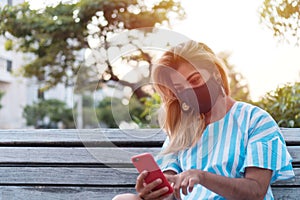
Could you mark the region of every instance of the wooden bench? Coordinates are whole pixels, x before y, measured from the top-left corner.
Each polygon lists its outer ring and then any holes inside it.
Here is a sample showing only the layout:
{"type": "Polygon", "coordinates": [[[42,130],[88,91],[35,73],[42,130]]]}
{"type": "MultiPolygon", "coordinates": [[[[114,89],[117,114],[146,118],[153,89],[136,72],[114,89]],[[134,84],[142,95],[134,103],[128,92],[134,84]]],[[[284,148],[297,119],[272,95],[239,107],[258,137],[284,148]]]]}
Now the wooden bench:
{"type": "MultiPolygon", "coordinates": [[[[138,153],[147,152],[158,153],[165,137],[164,133],[157,129],[128,130],[106,129],[95,129],[91,130],[0,130],[0,199],[6,200],[23,199],[37,200],[46,199],[85,199],[110,200],[117,194],[127,192],[134,192],[134,186],[137,172],[130,162],[130,156],[138,153]]],[[[292,181],[278,182],[272,186],[276,199],[299,199],[300,193],[300,129],[297,128],[293,129],[282,129],[289,150],[294,160],[293,164],[296,175],[296,179],[292,181]]]]}

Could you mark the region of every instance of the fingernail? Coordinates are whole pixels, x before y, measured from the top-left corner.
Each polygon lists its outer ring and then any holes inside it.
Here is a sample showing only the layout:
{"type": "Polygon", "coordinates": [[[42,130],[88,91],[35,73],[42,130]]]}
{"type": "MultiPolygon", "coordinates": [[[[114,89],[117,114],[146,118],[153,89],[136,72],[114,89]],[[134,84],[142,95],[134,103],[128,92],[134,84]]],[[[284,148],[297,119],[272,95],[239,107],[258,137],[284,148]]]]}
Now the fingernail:
{"type": "Polygon", "coordinates": [[[157,182],[158,183],[162,183],[162,180],[161,179],[157,179],[156,183],[157,182]]]}
{"type": "Polygon", "coordinates": [[[169,188],[167,186],[162,189],[165,191],[169,191],[169,188]]]}

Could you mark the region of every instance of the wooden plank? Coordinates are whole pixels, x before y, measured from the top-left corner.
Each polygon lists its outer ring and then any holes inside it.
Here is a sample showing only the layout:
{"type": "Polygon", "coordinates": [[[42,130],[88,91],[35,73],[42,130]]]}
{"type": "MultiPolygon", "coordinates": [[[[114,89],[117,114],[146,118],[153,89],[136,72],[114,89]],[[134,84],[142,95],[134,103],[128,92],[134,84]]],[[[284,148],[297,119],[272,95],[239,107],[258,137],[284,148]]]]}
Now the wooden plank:
{"type": "Polygon", "coordinates": [[[140,146],[161,146],[166,136],[161,129],[142,129],[132,130],[110,129],[44,129],[26,130],[18,129],[16,130],[0,130],[0,146],[115,146],[115,144],[120,145],[134,146],[132,145],[140,146]]]}
{"type": "Polygon", "coordinates": [[[290,154],[293,159],[293,163],[295,164],[299,164],[300,162],[300,146],[289,146],[287,147],[290,154]]]}
{"type": "MultiPolygon", "coordinates": [[[[96,168],[88,167],[90,168],[78,167],[0,167],[0,185],[67,185],[77,185],[88,186],[98,185],[111,186],[134,185],[135,181],[138,174],[136,168],[96,168]]],[[[274,184],[274,185],[279,186],[300,186],[300,171],[299,167],[294,169],[296,175],[296,179],[292,180],[281,181],[274,184]]]]}
{"type": "Polygon", "coordinates": [[[4,186],[7,185],[24,185],[53,185],[76,186],[108,186],[112,187],[121,186],[134,186],[138,173],[135,168],[120,168],[116,169],[110,168],[99,168],[67,167],[0,167],[0,185],[4,186]]]}
{"type": "MultiPolygon", "coordinates": [[[[16,145],[23,146],[70,146],[96,146],[94,145],[102,146],[106,145],[111,146],[115,146],[111,143],[122,145],[145,145],[147,146],[152,145],[161,146],[166,136],[164,132],[160,129],[142,129],[132,130],[110,129],[44,129],[26,130],[19,129],[15,130],[0,130],[0,146],[16,145]]],[[[300,145],[300,128],[282,128],[283,135],[288,145],[300,145]]]]}
{"type": "MultiPolygon", "coordinates": [[[[51,147],[0,147],[0,165],[2,164],[25,163],[30,164],[39,163],[50,164],[48,163],[57,164],[97,164],[104,163],[123,164],[130,164],[130,157],[137,154],[147,152],[157,155],[160,151],[160,147],[150,148],[87,148],[80,147],[76,148],[74,147],[70,148],[58,147],[55,148],[51,147]]],[[[300,146],[288,146],[288,150],[292,156],[294,164],[300,163],[300,146]]]]}
{"type": "Polygon", "coordinates": [[[62,142],[67,141],[73,142],[80,141],[116,141],[130,141],[134,140],[137,141],[150,140],[157,141],[164,140],[165,136],[161,129],[132,129],[128,130],[116,129],[34,129],[30,130],[24,129],[17,129],[15,130],[0,130],[0,142],[6,142],[13,141],[17,142],[21,141],[36,142],[49,141],[47,142],[58,141],[62,142]]]}
{"type": "Polygon", "coordinates": [[[84,199],[91,200],[111,200],[115,195],[125,193],[129,193],[127,192],[133,193],[135,192],[134,187],[119,187],[109,188],[103,187],[105,188],[93,187],[66,187],[58,186],[60,187],[44,186],[0,186],[0,199],[7,200],[22,200],[26,199],[35,200],[67,200],[65,199],[78,200],[84,199]]]}
{"type": "Polygon", "coordinates": [[[279,188],[273,187],[272,189],[275,200],[299,200],[300,193],[300,189],[296,187],[292,188],[294,187],[286,188],[279,188]]]}
{"type": "Polygon", "coordinates": [[[91,164],[131,164],[130,158],[134,155],[147,152],[152,153],[154,156],[158,154],[161,148],[81,148],[83,147],[73,148],[75,147],[70,148],[56,147],[57,148],[49,147],[0,147],[0,166],[6,165],[23,164],[21,163],[30,164],[40,164],[42,163],[46,165],[49,164],[82,164],[86,165],[91,164]]]}
{"type": "Polygon", "coordinates": [[[283,134],[285,140],[288,146],[289,145],[300,145],[300,128],[281,128],[281,130],[283,134]]]}
{"type": "MultiPolygon", "coordinates": [[[[73,199],[104,200],[111,200],[115,195],[125,193],[135,193],[134,188],[122,187],[109,188],[87,187],[62,187],[40,186],[34,186],[36,187],[28,186],[22,186],[18,187],[14,186],[0,186],[1,199],[6,200],[22,200],[26,199],[35,200],[58,200],[73,199]]],[[[299,188],[272,188],[274,196],[276,200],[298,200],[299,198],[300,192],[299,188]]]]}

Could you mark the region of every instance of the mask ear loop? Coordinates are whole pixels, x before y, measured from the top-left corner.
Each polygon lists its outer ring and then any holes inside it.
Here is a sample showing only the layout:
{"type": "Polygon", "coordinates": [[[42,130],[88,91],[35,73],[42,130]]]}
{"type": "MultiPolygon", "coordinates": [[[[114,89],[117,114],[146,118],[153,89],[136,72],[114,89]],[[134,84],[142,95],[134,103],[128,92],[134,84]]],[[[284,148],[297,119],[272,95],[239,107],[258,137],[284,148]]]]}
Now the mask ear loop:
{"type": "Polygon", "coordinates": [[[214,74],[214,77],[218,84],[219,84],[223,98],[224,96],[225,98],[226,94],[223,84],[222,79],[220,74],[214,74]]]}
{"type": "Polygon", "coordinates": [[[222,96],[225,97],[226,95],[225,90],[223,86],[223,84],[220,85],[222,96]]]}

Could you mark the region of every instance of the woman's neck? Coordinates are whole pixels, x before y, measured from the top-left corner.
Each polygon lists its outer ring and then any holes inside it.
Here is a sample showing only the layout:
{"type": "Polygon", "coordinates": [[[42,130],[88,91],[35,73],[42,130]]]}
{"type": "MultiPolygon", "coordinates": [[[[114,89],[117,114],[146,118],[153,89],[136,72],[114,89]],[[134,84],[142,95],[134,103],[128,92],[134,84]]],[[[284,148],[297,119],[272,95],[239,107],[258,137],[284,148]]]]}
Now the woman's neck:
{"type": "Polygon", "coordinates": [[[234,99],[229,96],[224,96],[220,95],[217,100],[215,104],[209,112],[205,114],[205,124],[206,126],[211,123],[215,122],[223,118],[226,114],[231,108],[234,105],[235,101],[234,99]]]}

